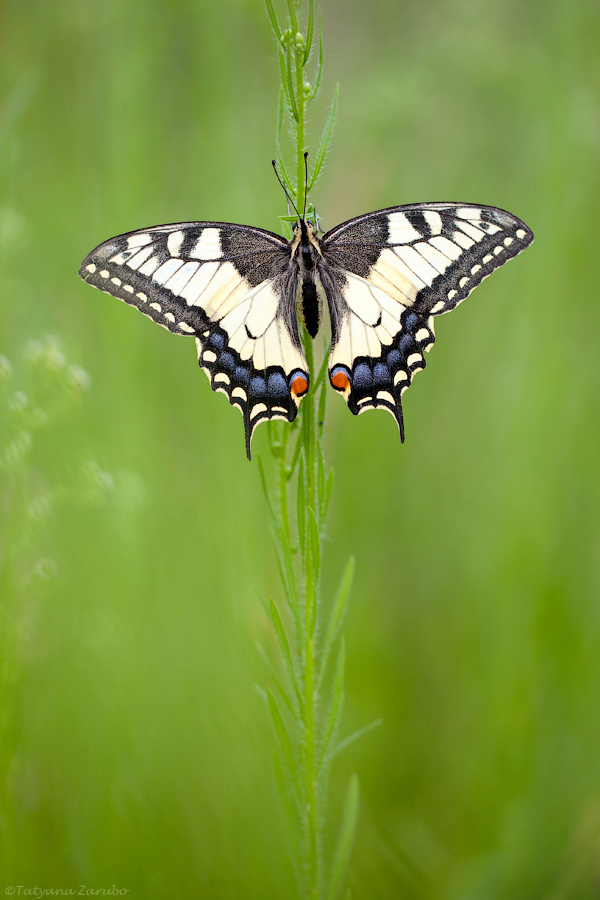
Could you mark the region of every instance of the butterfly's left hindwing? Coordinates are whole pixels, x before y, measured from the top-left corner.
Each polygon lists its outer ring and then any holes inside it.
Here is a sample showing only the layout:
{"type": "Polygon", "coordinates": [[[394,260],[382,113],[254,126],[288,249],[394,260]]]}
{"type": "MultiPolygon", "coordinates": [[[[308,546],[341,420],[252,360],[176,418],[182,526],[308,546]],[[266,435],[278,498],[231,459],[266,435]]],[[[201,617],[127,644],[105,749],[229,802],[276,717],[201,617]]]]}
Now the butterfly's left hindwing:
{"type": "Polygon", "coordinates": [[[195,336],[200,364],[207,374],[213,390],[225,393],[231,403],[241,410],[244,421],[248,457],[253,430],[261,420],[279,418],[291,421],[296,417],[299,401],[308,388],[309,376],[299,337],[295,306],[298,278],[297,267],[291,267],[288,243],[277,235],[255,228],[224,223],[198,222],[155,227],[118,236],[98,246],[82,263],[79,274],[85,281],[135,307],[172,333],[195,336]]]}
{"type": "Polygon", "coordinates": [[[487,275],[527,247],[533,240],[533,233],[520,219],[500,209],[458,203],[426,203],[390,208],[355,218],[328,232],[321,241],[322,262],[320,269],[321,281],[329,302],[332,325],[332,342],[329,364],[329,374],[332,385],[343,394],[351,411],[358,414],[369,408],[385,408],[395,416],[403,439],[401,395],[410,385],[414,374],[425,367],[424,352],[430,349],[434,341],[433,317],[448,312],[461,302],[487,275]]]}

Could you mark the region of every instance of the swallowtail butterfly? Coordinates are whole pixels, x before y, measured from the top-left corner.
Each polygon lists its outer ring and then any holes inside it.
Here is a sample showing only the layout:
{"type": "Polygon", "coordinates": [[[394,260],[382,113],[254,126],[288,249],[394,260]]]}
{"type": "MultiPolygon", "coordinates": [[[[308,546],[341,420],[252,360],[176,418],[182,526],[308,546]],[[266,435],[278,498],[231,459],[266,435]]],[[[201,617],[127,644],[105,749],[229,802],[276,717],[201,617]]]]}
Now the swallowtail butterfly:
{"type": "Polygon", "coordinates": [[[212,222],[191,222],[152,227],[117,236],[99,245],[83,261],[79,274],[88,283],[132,305],[171,332],[195,337],[199,361],[215,391],[222,391],[243,414],[248,459],[253,431],[260,422],[270,419],[295,420],[300,401],[309,388],[309,374],[300,339],[297,313],[311,338],[316,336],[321,323],[324,297],[329,307],[332,334],[328,378],[355,415],[372,408],[387,409],[395,418],[404,441],[401,398],[416,373],[425,367],[424,354],[434,343],[434,318],[455,308],[491,272],[526,248],[533,240],[533,232],[516,216],[497,208],[468,204],[435,202],[398,206],[357,216],[318,237],[316,225],[299,215],[291,240],[252,226],[212,222]]]}

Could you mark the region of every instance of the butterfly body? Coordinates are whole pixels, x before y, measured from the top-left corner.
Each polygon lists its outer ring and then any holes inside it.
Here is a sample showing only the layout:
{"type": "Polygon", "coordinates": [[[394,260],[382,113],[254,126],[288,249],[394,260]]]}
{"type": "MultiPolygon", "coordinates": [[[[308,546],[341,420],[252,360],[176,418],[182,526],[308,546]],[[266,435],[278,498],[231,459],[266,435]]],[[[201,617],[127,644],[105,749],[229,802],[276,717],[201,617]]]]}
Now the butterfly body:
{"type": "Polygon", "coordinates": [[[404,439],[401,397],[425,362],[423,354],[434,344],[434,317],[455,308],[481,280],[532,242],[533,234],[520,219],[502,210],[470,204],[426,203],[384,209],[349,220],[318,238],[311,222],[300,217],[290,241],[263,229],[226,223],[196,222],[153,227],[121,235],[101,244],[84,259],[79,272],[84,280],[134,306],[171,332],[195,337],[199,361],[215,390],[223,392],[243,414],[248,457],[253,430],[265,418],[292,421],[311,382],[299,335],[298,316],[312,338],[318,333],[325,299],[330,313],[332,337],[328,378],[355,415],[371,408],[385,408],[394,416],[404,439]]]}

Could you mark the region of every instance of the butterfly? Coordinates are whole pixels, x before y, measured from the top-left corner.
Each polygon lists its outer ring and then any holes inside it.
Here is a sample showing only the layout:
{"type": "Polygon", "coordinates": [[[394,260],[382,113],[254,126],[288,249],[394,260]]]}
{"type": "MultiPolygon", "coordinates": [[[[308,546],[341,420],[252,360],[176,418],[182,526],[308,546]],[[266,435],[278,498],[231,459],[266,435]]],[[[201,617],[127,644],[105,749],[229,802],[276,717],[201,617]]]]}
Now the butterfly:
{"type": "Polygon", "coordinates": [[[133,306],[173,333],[195,337],[199,362],[215,391],[223,392],[243,416],[248,459],[253,431],[261,421],[273,419],[295,420],[301,399],[309,389],[310,377],[300,338],[298,316],[312,339],[318,334],[326,298],[331,322],[331,344],[328,369],[330,383],[344,398],[355,416],[371,408],[387,409],[395,418],[404,441],[402,397],[416,373],[425,367],[424,353],[434,344],[434,318],[456,308],[488,274],[525,249],[533,241],[533,233],[518,217],[498,208],[465,203],[435,202],[390,207],[350,219],[319,237],[316,222],[299,215],[290,240],[257,227],[217,222],[187,222],[153,227],[122,234],[100,244],[84,260],[78,273],[85,281],[133,306]]]}

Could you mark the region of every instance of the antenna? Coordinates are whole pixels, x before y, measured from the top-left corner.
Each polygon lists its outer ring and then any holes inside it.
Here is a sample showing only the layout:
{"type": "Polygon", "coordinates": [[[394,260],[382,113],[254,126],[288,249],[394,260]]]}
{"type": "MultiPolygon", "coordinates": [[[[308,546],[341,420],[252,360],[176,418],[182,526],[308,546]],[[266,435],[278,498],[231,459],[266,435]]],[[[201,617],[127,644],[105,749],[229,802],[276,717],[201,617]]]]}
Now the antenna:
{"type": "Polygon", "coordinates": [[[305,219],[306,213],[307,196],[308,188],[308,166],[307,162],[308,156],[308,151],[304,151],[305,178],[304,205],[303,212],[303,219],[305,219]]]}
{"type": "Polygon", "coordinates": [[[272,159],[272,165],[277,178],[289,202],[292,206],[295,211],[298,218],[303,220],[304,217],[301,217],[297,208],[286,187],[277,170],[276,161],[272,159]]]}

